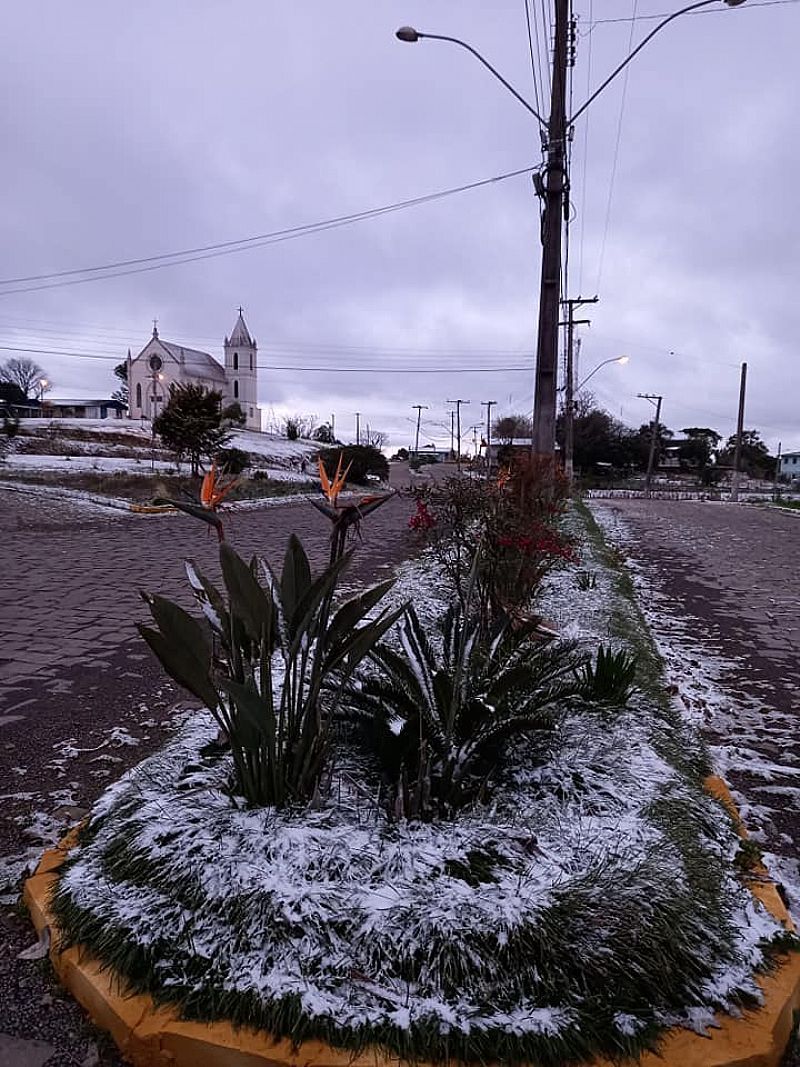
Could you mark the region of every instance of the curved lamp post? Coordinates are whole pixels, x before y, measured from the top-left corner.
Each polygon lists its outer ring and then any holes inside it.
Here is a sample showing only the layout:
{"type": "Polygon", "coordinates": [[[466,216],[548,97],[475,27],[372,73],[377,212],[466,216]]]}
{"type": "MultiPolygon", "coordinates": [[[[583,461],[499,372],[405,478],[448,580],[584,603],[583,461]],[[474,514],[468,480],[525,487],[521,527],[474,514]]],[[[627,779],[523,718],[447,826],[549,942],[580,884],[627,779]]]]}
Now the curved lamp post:
{"type": "MultiPolygon", "coordinates": [[[[537,339],[533,427],[533,451],[553,456],[555,448],[555,432],[557,388],[558,334],[560,299],[562,218],[565,207],[566,187],[565,149],[567,130],[575,121],[650,41],[667,25],[680,16],[721,1],[699,0],[669,15],[652,30],[571,117],[567,117],[565,96],[569,0],[555,0],[554,64],[556,76],[552,78],[550,118],[545,120],[511,84],[473,47],[460,39],[445,35],[424,33],[406,25],[396,31],[397,39],[407,43],[415,43],[424,39],[439,40],[455,44],[469,52],[536,118],[546,151],[545,174],[536,185],[543,202],[542,223],[543,242],[537,339]]],[[[741,6],[746,0],[722,0],[729,7],[741,6]]]]}
{"type": "Polygon", "coordinates": [[[602,361],[572,390],[568,381],[566,388],[567,393],[564,414],[564,472],[571,485],[574,474],[574,395],[603,367],[613,363],[624,366],[630,360],[627,355],[613,357],[602,361]]]}
{"type": "Polygon", "coordinates": [[[601,362],[575,387],[574,392],[576,393],[604,366],[614,363],[622,366],[629,362],[630,357],[626,355],[607,359],[601,362]]]}

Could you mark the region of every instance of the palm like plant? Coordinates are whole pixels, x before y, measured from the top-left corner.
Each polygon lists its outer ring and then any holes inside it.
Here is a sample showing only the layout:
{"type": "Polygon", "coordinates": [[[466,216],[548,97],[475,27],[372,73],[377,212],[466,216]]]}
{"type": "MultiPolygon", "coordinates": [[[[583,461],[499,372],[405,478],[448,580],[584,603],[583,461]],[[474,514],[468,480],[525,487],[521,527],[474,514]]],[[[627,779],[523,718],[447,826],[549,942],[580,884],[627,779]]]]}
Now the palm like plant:
{"type": "Polygon", "coordinates": [[[567,650],[530,642],[527,634],[512,629],[507,619],[497,626],[487,642],[481,641],[479,620],[470,620],[458,605],[449,607],[443,619],[440,650],[432,643],[412,606],[408,607],[400,631],[401,652],[382,644],[372,649],[371,658],[380,670],[365,676],[360,687],[348,700],[348,708],[360,723],[367,743],[380,762],[391,793],[390,805],[397,816],[424,818],[448,817],[478,795],[497,764],[504,743],[513,737],[553,729],[558,702],[576,693],[576,658],[567,650]]]}

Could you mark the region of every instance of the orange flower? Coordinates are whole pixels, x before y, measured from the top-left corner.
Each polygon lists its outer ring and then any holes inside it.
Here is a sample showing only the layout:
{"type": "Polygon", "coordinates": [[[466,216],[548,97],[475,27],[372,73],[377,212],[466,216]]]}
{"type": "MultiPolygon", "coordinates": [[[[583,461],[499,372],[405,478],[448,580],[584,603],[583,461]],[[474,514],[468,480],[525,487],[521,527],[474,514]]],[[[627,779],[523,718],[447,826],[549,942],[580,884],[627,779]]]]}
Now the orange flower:
{"type": "Polygon", "coordinates": [[[332,481],[329,478],[321,457],[318,462],[320,480],[323,492],[331,505],[336,506],[336,501],[344,486],[352,463],[351,462],[342,474],[342,469],[343,454],[340,452],[336,473],[332,481]]]}
{"type": "Polygon", "coordinates": [[[200,496],[202,507],[215,512],[226,496],[239,484],[239,479],[231,478],[228,482],[224,483],[218,478],[215,464],[212,462],[211,468],[204,476],[201,487],[200,496]]]}
{"type": "Polygon", "coordinates": [[[504,489],[510,478],[511,474],[510,467],[502,467],[498,475],[497,482],[497,486],[500,490],[504,489]]]}

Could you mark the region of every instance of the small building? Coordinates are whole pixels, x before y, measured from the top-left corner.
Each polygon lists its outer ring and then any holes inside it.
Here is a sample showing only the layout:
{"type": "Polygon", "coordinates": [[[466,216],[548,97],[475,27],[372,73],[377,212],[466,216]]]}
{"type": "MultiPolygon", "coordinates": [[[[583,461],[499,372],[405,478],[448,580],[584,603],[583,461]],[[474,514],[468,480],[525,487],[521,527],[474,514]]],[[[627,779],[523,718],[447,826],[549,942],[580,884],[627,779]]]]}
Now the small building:
{"type": "Polygon", "coordinates": [[[793,481],[800,480],[800,452],[786,452],[781,455],[779,459],[778,476],[789,479],[793,481]]]}
{"type": "Polygon", "coordinates": [[[35,412],[31,409],[31,414],[45,418],[100,419],[119,419],[124,417],[126,410],[124,402],[114,399],[54,399],[46,398],[37,408],[35,412]]]}

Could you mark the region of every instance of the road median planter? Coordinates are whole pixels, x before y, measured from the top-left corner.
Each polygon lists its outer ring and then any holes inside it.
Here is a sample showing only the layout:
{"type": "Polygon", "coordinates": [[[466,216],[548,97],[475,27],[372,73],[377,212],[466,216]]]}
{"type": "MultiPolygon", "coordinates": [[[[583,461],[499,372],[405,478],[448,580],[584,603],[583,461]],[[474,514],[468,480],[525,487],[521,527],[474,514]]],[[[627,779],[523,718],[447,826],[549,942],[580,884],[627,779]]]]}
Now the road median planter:
{"type": "MultiPolygon", "coordinates": [[[[313,1040],[294,1046],[287,1040],[273,1040],[268,1034],[220,1021],[209,1024],[182,1020],[176,1006],[158,1007],[149,995],[126,993],[125,981],[110,968],[101,965],[80,946],[62,948],[60,933],[50,907],[51,896],[58,881],[59,869],[78,840],[74,830],[55,848],[46,852],[24,890],[24,900],[39,935],[50,934],[50,958],[59,979],[99,1027],[109,1032],[125,1057],[136,1067],[306,1067],[374,1067],[403,1062],[376,1049],[356,1055],[313,1040]]],[[[757,980],[763,995],[763,1005],[736,1017],[720,1013],[708,1037],[681,1028],[668,1031],[657,1053],[647,1052],[637,1061],[644,1067],[777,1067],[790,1038],[795,1014],[800,1007],[800,954],[792,953],[776,958],[774,969],[757,980]]],[[[754,865],[749,889],[788,932],[795,928],[776,887],[763,866],[754,865]]],[[[728,809],[742,838],[747,835],[727,787],[719,777],[708,777],[705,788],[728,809]]],[[[612,1067],[609,1060],[595,1059],[592,1067],[612,1067]]]]}

